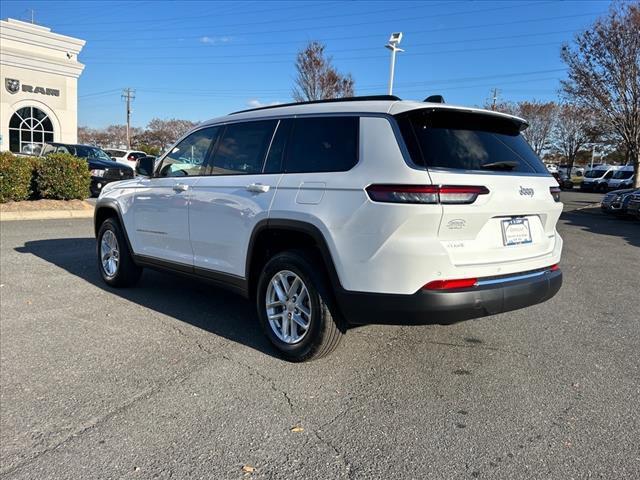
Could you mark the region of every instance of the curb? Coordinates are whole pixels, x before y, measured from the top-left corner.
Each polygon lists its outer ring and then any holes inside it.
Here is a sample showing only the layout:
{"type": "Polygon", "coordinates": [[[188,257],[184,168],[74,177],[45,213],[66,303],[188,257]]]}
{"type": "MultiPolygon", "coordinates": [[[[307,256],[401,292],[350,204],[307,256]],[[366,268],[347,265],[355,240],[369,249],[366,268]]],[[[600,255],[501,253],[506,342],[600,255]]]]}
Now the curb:
{"type": "Polygon", "coordinates": [[[38,220],[63,219],[92,218],[94,214],[94,208],[81,210],[53,210],[33,211],[11,212],[0,212],[0,221],[38,220]]]}

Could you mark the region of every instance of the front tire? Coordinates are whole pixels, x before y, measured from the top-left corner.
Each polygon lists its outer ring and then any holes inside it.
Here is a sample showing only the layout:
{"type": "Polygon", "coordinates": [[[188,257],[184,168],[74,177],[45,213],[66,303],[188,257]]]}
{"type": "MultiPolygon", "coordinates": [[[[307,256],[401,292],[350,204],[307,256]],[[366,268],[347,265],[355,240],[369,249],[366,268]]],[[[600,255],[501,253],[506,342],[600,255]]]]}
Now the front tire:
{"type": "Polygon", "coordinates": [[[345,324],[336,308],[321,264],[311,251],[288,251],[277,254],[266,263],[261,274],[256,291],[256,298],[259,320],[265,333],[271,342],[288,361],[299,362],[320,358],[328,354],[337,347],[346,329],[345,324]]]}
{"type": "Polygon", "coordinates": [[[102,279],[109,285],[113,287],[127,287],[135,285],[138,281],[143,270],[135,264],[132,257],[125,237],[119,222],[113,218],[108,218],[102,224],[98,232],[97,239],[97,250],[98,266],[102,279]]]}

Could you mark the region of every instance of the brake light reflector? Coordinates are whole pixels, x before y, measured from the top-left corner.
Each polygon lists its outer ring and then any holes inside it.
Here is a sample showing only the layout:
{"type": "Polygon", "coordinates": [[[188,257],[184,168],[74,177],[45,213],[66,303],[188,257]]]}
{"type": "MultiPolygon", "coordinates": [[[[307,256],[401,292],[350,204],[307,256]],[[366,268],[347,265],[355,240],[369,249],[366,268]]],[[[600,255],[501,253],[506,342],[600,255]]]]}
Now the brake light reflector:
{"type": "Polygon", "coordinates": [[[551,188],[550,186],[550,192],[555,202],[560,202],[560,194],[561,190],[560,187],[556,187],[552,186],[551,188]]]}
{"type": "Polygon", "coordinates": [[[559,264],[555,264],[550,267],[550,271],[556,271],[560,269],[559,264]]]}
{"type": "Polygon", "coordinates": [[[422,289],[433,290],[446,290],[464,288],[468,288],[476,286],[477,282],[477,278],[470,278],[466,279],[440,280],[435,280],[428,283],[422,289]]]}
{"type": "Polygon", "coordinates": [[[483,186],[463,186],[447,185],[443,186],[433,185],[370,185],[366,190],[371,200],[378,202],[393,203],[424,204],[470,204],[474,202],[479,195],[489,194],[489,190],[483,186]]]}

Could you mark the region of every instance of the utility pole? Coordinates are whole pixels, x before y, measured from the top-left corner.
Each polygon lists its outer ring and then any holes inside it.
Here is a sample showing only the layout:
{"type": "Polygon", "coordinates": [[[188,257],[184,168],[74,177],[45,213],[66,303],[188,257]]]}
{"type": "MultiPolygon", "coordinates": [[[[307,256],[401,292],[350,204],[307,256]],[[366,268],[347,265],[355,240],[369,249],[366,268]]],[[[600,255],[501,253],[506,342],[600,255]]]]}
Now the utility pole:
{"type": "Polygon", "coordinates": [[[499,91],[497,88],[493,88],[492,91],[492,104],[491,109],[492,111],[496,111],[497,99],[498,99],[499,91]]]}
{"type": "Polygon", "coordinates": [[[31,23],[34,24],[35,24],[35,10],[33,9],[27,9],[27,11],[29,11],[31,15],[31,23]]]}
{"type": "Polygon", "coordinates": [[[131,149],[130,125],[131,111],[131,102],[135,97],[135,91],[130,88],[127,88],[123,90],[122,98],[126,101],[126,115],[127,121],[126,130],[127,148],[131,149]]]}

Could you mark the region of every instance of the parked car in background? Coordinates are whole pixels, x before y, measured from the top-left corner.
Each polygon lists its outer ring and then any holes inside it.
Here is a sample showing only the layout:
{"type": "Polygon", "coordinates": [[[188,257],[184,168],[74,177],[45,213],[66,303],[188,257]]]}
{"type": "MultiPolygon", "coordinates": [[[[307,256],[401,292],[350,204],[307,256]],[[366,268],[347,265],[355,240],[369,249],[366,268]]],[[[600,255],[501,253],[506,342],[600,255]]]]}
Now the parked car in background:
{"type": "Polygon", "coordinates": [[[610,190],[619,190],[623,188],[627,182],[630,182],[633,176],[634,170],[633,165],[627,165],[621,167],[613,173],[610,179],[607,180],[607,188],[610,190]]]}
{"type": "Polygon", "coordinates": [[[569,190],[573,189],[573,183],[569,177],[565,172],[559,171],[557,172],[552,174],[558,183],[561,189],[565,190],[569,190]]]}
{"type": "Polygon", "coordinates": [[[90,192],[92,196],[98,196],[103,187],[107,184],[116,181],[130,179],[134,178],[134,171],[131,167],[115,161],[105,152],[101,148],[89,145],[55,143],[46,143],[41,154],[45,155],[52,153],[68,153],[80,158],[86,158],[91,175],[90,192]]]}
{"type": "Polygon", "coordinates": [[[628,206],[634,194],[640,194],[640,190],[634,189],[626,189],[624,190],[618,190],[605,194],[601,203],[601,209],[607,213],[626,214],[628,210],[628,206]]]}
{"type": "Polygon", "coordinates": [[[547,168],[548,172],[553,174],[558,172],[558,166],[555,164],[548,163],[544,165],[547,168]]]}
{"type": "Polygon", "coordinates": [[[640,191],[636,191],[635,193],[631,195],[627,204],[627,214],[633,216],[638,220],[640,220],[640,191]]]}
{"type": "Polygon", "coordinates": [[[138,159],[148,155],[144,152],[140,151],[129,150],[115,149],[105,149],[105,152],[114,160],[127,165],[135,169],[136,163],[138,159]]]}
{"type": "Polygon", "coordinates": [[[607,190],[607,182],[620,167],[614,166],[603,166],[594,167],[594,168],[586,172],[580,187],[583,191],[593,191],[598,192],[607,190]]]}
{"type": "MultiPolygon", "coordinates": [[[[585,167],[574,166],[571,170],[571,176],[575,176],[580,177],[584,176],[585,171],[585,167]]],[[[557,168],[559,172],[563,172],[568,175],[569,173],[569,166],[567,165],[561,165],[557,168]]]]}

